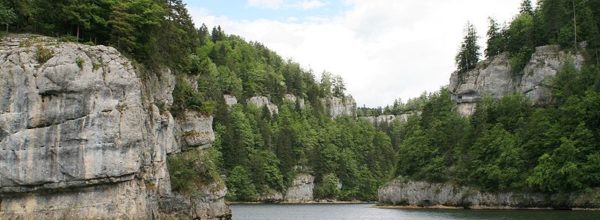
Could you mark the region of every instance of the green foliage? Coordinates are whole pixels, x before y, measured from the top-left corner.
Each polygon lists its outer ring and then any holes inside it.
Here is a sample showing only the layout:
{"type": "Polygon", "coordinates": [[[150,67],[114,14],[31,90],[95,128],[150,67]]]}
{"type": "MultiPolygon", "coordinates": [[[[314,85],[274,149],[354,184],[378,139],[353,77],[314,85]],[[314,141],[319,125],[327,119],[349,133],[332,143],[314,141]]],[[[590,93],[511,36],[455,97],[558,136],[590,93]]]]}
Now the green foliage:
{"type": "Polygon", "coordinates": [[[456,55],[455,60],[459,73],[464,73],[472,69],[476,66],[479,61],[480,54],[479,47],[477,43],[477,37],[478,39],[477,33],[474,26],[470,23],[468,23],[465,29],[466,34],[462,43],[459,50],[459,53],[456,55]]]}
{"type": "Polygon", "coordinates": [[[550,86],[554,95],[554,103],[542,106],[532,106],[527,97],[519,94],[508,95],[500,99],[486,97],[478,104],[476,112],[471,117],[462,119],[453,117],[451,103],[445,103],[449,96],[444,90],[427,98],[421,116],[411,119],[404,125],[391,127],[390,136],[399,138],[399,156],[396,174],[411,179],[433,181],[449,181],[472,186],[491,191],[538,191],[551,193],[580,191],[589,188],[600,187],[598,157],[600,134],[600,92],[600,70],[591,64],[578,71],[572,64],[567,64],[558,72],[550,86]]]}
{"type": "Polygon", "coordinates": [[[551,153],[542,155],[539,160],[539,164],[535,168],[532,175],[526,181],[534,188],[544,191],[553,192],[578,190],[583,188],[581,181],[584,174],[578,165],[576,159],[577,155],[580,153],[572,141],[567,139],[561,139],[562,144],[551,153]]]}
{"type": "Polygon", "coordinates": [[[3,2],[0,2],[0,24],[2,24],[6,25],[7,32],[8,30],[8,25],[13,23],[16,21],[17,17],[17,16],[12,8],[7,7],[3,2]]]}
{"type": "Polygon", "coordinates": [[[204,188],[210,184],[216,184],[222,188],[224,185],[221,180],[218,168],[213,162],[216,158],[213,158],[211,153],[200,149],[195,149],[193,150],[169,156],[168,159],[168,165],[172,189],[177,192],[188,194],[196,193],[198,189],[204,188]]]}
{"type": "Polygon", "coordinates": [[[187,109],[209,114],[214,111],[214,106],[212,102],[206,101],[203,95],[192,87],[192,85],[188,82],[190,79],[183,76],[178,76],[175,88],[173,92],[174,103],[172,107],[174,112],[179,113],[183,112],[187,109]]]}
{"type": "Polygon", "coordinates": [[[502,124],[498,124],[482,134],[476,141],[469,150],[470,165],[473,172],[469,179],[475,184],[489,190],[504,190],[518,188],[523,181],[520,175],[522,174],[521,169],[524,162],[522,157],[523,151],[516,143],[516,139],[513,135],[502,128],[502,124]]]}
{"type": "Polygon", "coordinates": [[[79,57],[77,57],[75,61],[80,70],[84,69],[83,68],[83,64],[84,66],[85,60],[83,58],[79,57]]]}
{"type": "Polygon", "coordinates": [[[531,0],[523,0],[520,7],[520,13],[523,14],[533,14],[533,9],[532,5],[531,0]]]}
{"type": "Polygon", "coordinates": [[[322,177],[322,180],[320,184],[315,189],[315,196],[316,198],[325,199],[336,199],[340,193],[340,191],[338,187],[339,179],[333,173],[329,173],[322,177]]]}
{"type": "Polygon", "coordinates": [[[503,34],[503,29],[502,31],[499,25],[493,18],[489,18],[489,28],[487,34],[488,39],[487,40],[487,47],[485,51],[485,54],[487,58],[491,58],[499,54],[505,50],[504,46],[505,44],[505,40],[503,34]]]}
{"type": "Polygon", "coordinates": [[[231,171],[228,176],[226,181],[229,193],[228,192],[227,196],[229,200],[238,201],[251,201],[255,199],[257,195],[257,190],[250,177],[250,175],[246,169],[240,166],[235,166],[231,171]]]}
{"type": "Polygon", "coordinates": [[[36,60],[37,60],[39,64],[43,64],[53,57],[54,56],[54,52],[50,49],[46,47],[38,45],[36,48],[36,60]]]}
{"type": "Polygon", "coordinates": [[[506,43],[507,50],[510,55],[510,62],[512,71],[516,74],[520,73],[529,61],[534,50],[534,40],[533,36],[534,24],[534,20],[532,15],[528,13],[524,13],[519,15],[511,22],[509,27],[506,31],[506,37],[507,45],[506,43]]]}

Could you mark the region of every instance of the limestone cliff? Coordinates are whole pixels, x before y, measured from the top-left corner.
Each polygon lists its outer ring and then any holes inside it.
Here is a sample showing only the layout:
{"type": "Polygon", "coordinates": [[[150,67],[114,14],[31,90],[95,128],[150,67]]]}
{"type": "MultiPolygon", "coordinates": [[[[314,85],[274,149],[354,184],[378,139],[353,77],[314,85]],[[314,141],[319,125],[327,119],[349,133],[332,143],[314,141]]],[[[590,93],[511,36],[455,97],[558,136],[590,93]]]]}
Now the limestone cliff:
{"type": "Polygon", "coordinates": [[[537,47],[521,74],[514,74],[511,68],[509,57],[506,53],[497,56],[492,59],[483,61],[478,64],[476,68],[463,74],[456,72],[452,73],[449,85],[449,89],[453,94],[453,99],[458,105],[457,111],[463,115],[470,115],[474,112],[476,104],[483,96],[488,95],[497,98],[513,93],[521,93],[527,96],[536,104],[544,104],[551,101],[551,96],[549,86],[551,80],[566,62],[572,62],[577,68],[581,67],[584,61],[583,56],[579,54],[576,55],[568,52],[562,51],[559,46],[554,45],[537,47]]]}
{"type": "Polygon", "coordinates": [[[114,48],[60,42],[50,37],[13,35],[2,39],[0,49],[0,219],[110,219],[229,218],[230,212],[223,200],[225,189],[215,193],[206,185],[208,193],[191,196],[179,195],[171,190],[168,168],[166,162],[168,154],[175,153],[190,147],[207,146],[215,139],[212,133],[212,117],[194,113],[186,114],[185,118],[175,118],[168,110],[173,101],[171,94],[175,84],[175,79],[168,69],[155,74],[143,74],[114,48]],[[180,205],[181,209],[174,209],[171,202],[176,197],[189,203],[180,205]]]}
{"type": "Polygon", "coordinates": [[[344,116],[356,117],[356,108],[357,104],[352,96],[347,96],[342,98],[338,97],[330,96],[325,98],[321,99],[322,104],[328,111],[331,118],[335,118],[339,117],[344,116]]]}
{"type": "Polygon", "coordinates": [[[314,180],[314,176],[307,174],[298,174],[294,179],[291,186],[288,188],[284,197],[284,201],[290,203],[300,203],[309,202],[313,201],[314,180]]]}
{"type": "Polygon", "coordinates": [[[560,194],[525,193],[509,192],[483,192],[473,188],[461,186],[457,186],[449,183],[431,183],[414,181],[398,180],[394,180],[379,189],[378,194],[380,203],[384,204],[418,206],[426,207],[437,206],[448,206],[480,209],[531,208],[596,208],[600,207],[600,191],[596,191],[589,194],[580,193],[560,194]]]}
{"type": "Polygon", "coordinates": [[[394,122],[405,123],[408,121],[409,117],[410,117],[416,114],[420,116],[420,112],[409,112],[411,113],[406,113],[398,115],[389,115],[369,116],[363,116],[359,117],[359,119],[367,121],[371,123],[376,126],[381,125],[389,125],[394,122]]]}
{"type": "Polygon", "coordinates": [[[272,116],[273,115],[280,113],[279,112],[278,106],[270,102],[270,101],[267,97],[263,96],[256,96],[249,98],[247,101],[247,103],[255,106],[259,108],[263,108],[265,105],[272,116]]]}

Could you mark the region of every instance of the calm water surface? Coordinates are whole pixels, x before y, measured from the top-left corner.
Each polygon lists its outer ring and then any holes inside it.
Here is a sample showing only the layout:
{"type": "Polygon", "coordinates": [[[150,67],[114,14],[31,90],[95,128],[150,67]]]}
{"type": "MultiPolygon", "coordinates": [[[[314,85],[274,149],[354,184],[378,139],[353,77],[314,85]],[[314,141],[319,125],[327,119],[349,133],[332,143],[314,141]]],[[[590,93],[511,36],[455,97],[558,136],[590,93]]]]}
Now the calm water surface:
{"type": "Polygon", "coordinates": [[[386,220],[390,219],[399,220],[493,220],[534,220],[538,219],[543,220],[600,220],[600,212],[572,211],[528,210],[443,210],[421,209],[387,209],[373,208],[371,204],[318,204],[296,205],[262,204],[241,205],[231,205],[234,220],[303,220],[307,219],[346,220],[386,220]]]}

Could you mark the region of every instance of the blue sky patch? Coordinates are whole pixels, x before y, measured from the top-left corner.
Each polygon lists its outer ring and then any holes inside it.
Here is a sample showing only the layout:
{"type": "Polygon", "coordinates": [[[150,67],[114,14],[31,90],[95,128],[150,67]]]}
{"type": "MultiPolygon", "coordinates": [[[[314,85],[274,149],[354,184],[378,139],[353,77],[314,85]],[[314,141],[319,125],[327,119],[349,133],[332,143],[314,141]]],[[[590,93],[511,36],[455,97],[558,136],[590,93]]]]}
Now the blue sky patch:
{"type": "Polygon", "coordinates": [[[342,0],[230,0],[226,1],[222,0],[183,0],[189,7],[200,8],[207,10],[209,14],[217,16],[224,16],[236,20],[252,20],[263,19],[285,21],[294,18],[301,20],[305,18],[316,17],[329,17],[337,15],[348,9],[350,6],[342,0]]]}

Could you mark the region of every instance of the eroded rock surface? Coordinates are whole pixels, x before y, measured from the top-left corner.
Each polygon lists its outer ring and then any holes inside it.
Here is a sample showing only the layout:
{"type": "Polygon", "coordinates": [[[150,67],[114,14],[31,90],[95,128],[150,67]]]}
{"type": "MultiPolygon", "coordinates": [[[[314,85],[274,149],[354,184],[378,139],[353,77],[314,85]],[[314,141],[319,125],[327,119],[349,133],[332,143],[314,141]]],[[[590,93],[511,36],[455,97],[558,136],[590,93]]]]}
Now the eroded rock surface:
{"type": "Polygon", "coordinates": [[[229,95],[223,95],[224,100],[226,105],[229,107],[231,107],[237,104],[238,104],[237,98],[235,96],[229,95]]]}
{"type": "Polygon", "coordinates": [[[270,102],[268,98],[264,96],[254,96],[247,100],[247,103],[255,106],[259,108],[262,108],[266,106],[272,116],[273,115],[280,113],[279,112],[278,106],[270,102]]]}
{"type": "Polygon", "coordinates": [[[389,115],[369,116],[362,116],[358,118],[364,120],[365,120],[375,125],[389,125],[394,122],[397,121],[400,123],[406,123],[411,116],[417,114],[421,114],[419,113],[404,113],[406,114],[396,115],[389,115]]]}
{"type": "Polygon", "coordinates": [[[300,109],[305,109],[305,102],[303,98],[299,98],[292,94],[285,94],[283,99],[285,100],[283,101],[296,105],[300,109]]]}
{"type": "MultiPolygon", "coordinates": [[[[425,207],[442,205],[442,206],[465,207],[480,209],[486,209],[491,208],[495,209],[512,208],[595,208],[600,207],[600,201],[593,196],[575,193],[569,194],[552,194],[504,192],[483,192],[473,188],[461,186],[457,186],[449,183],[430,183],[426,182],[394,180],[379,189],[378,194],[380,203],[387,204],[400,205],[421,206],[425,207]]],[[[600,196],[600,191],[597,190],[592,192],[600,196]]]]}
{"type": "MultiPolygon", "coordinates": [[[[12,35],[3,39],[0,47],[0,219],[157,219],[174,213],[163,213],[159,207],[160,201],[181,196],[171,191],[168,169],[166,164],[167,154],[181,151],[180,129],[205,132],[202,138],[195,137],[185,141],[187,146],[203,146],[212,140],[205,122],[185,121],[182,127],[168,110],[173,101],[171,93],[174,87],[174,76],[168,71],[152,74],[141,74],[114,48],[103,46],[90,46],[73,43],[61,43],[51,38],[36,36],[12,35]]],[[[194,202],[197,217],[213,211],[205,217],[226,218],[231,214],[223,202],[224,192],[213,194],[209,196],[188,197],[194,202]],[[202,208],[218,206],[222,208],[202,208]]],[[[183,216],[193,216],[188,209],[182,211],[183,216]]]]}
{"type": "Polygon", "coordinates": [[[550,87],[550,81],[562,67],[566,63],[570,62],[578,68],[582,66],[584,59],[581,54],[574,54],[560,50],[560,47],[555,45],[537,47],[522,73],[513,73],[510,63],[510,59],[506,53],[499,55],[490,60],[486,60],[479,63],[476,68],[463,74],[455,72],[451,75],[449,86],[449,90],[453,93],[453,99],[458,105],[458,112],[464,115],[472,115],[476,107],[475,103],[479,102],[483,96],[490,96],[495,98],[499,98],[512,93],[522,93],[531,99],[534,104],[545,104],[551,101],[550,87]]]}
{"type": "Polygon", "coordinates": [[[329,111],[329,115],[333,118],[341,117],[343,116],[356,117],[356,103],[352,96],[347,96],[343,98],[330,96],[326,98],[320,99],[324,107],[329,111]]]}
{"type": "Polygon", "coordinates": [[[195,147],[208,148],[215,140],[215,135],[213,129],[212,130],[213,116],[207,115],[192,111],[185,111],[180,119],[178,119],[178,124],[182,133],[182,143],[184,148],[195,147]]]}
{"type": "Polygon", "coordinates": [[[314,178],[315,177],[309,174],[298,174],[294,179],[291,186],[287,190],[284,199],[285,202],[292,203],[301,203],[313,201],[314,178]]]}

